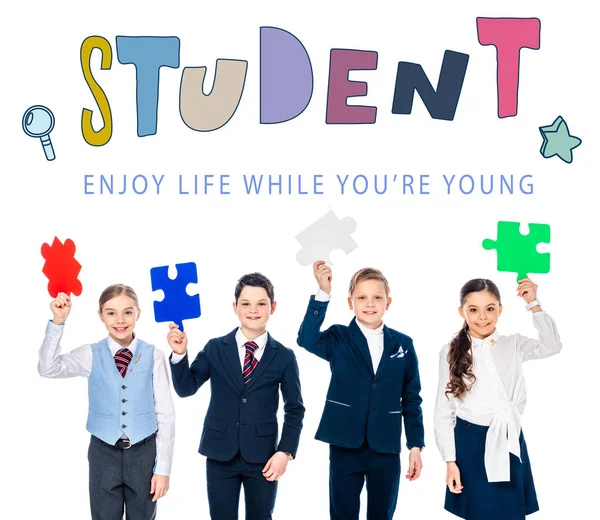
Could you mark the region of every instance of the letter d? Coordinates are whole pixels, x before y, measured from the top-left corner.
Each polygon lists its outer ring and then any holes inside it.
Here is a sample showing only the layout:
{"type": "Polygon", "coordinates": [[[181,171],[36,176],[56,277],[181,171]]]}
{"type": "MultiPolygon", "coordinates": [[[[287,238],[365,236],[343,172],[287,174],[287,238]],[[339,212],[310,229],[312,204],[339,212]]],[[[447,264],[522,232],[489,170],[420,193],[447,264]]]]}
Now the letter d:
{"type": "Polygon", "coordinates": [[[293,35],[285,30],[273,27],[260,27],[260,124],[269,124],[286,122],[300,115],[307,107],[312,96],[313,86],[313,77],[310,59],[302,43],[293,35]]]}

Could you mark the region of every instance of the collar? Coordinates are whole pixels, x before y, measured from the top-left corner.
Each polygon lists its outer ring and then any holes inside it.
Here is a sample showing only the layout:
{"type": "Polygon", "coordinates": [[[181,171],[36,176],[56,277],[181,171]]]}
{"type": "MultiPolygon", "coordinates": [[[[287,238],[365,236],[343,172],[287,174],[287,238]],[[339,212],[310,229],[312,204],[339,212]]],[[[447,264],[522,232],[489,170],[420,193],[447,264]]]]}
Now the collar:
{"type": "Polygon", "coordinates": [[[253,340],[248,340],[242,332],[240,327],[238,328],[235,334],[235,338],[237,347],[241,349],[244,346],[246,342],[250,341],[254,341],[257,345],[258,349],[262,349],[266,345],[268,337],[268,333],[266,330],[264,333],[253,340]]]}
{"type": "MultiPolygon", "coordinates": [[[[109,334],[107,341],[108,345],[113,356],[113,358],[117,351],[125,347],[120,346],[109,334]]],[[[134,333],[132,342],[126,347],[134,354],[137,346],[137,338],[134,333]]]]}
{"type": "Polygon", "coordinates": [[[472,345],[474,349],[482,345],[486,345],[488,346],[493,345],[497,342],[500,336],[496,328],[493,333],[487,337],[483,339],[475,338],[471,337],[472,345]]]}
{"type": "Polygon", "coordinates": [[[363,325],[357,320],[356,319],[356,323],[361,331],[365,337],[372,336],[378,336],[383,334],[384,323],[382,321],[382,323],[379,327],[375,329],[371,329],[366,327],[363,325]]]}

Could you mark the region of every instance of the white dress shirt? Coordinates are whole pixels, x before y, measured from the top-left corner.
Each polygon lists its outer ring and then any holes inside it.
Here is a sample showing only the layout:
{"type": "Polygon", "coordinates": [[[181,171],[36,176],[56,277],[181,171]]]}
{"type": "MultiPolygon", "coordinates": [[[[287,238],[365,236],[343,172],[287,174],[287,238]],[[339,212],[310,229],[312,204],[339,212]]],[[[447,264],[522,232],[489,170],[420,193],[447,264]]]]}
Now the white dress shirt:
{"type": "MultiPolygon", "coordinates": [[[[244,361],[246,353],[245,343],[249,341],[253,341],[258,345],[254,352],[254,356],[259,363],[260,360],[264,352],[268,337],[267,330],[262,334],[253,340],[248,340],[239,327],[235,336],[236,343],[238,347],[238,352],[242,373],[243,371],[244,361]]],[[[171,363],[176,364],[184,358],[187,353],[179,354],[173,352],[171,358],[171,363]]]]}
{"type": "Polygon", "coordinates": [[[240,359],[240,363],[243,371],[244,361],[246,353],[245,342],[252,341],[257,344],[257,348],[255,349],[254,354],[255,359],[259,362],[264,352],[268,337],[268,333],[265,331],[264,333],[253,340],[248,340],[242,332],[240,327],[238,328],[235,337],[238,348],[238,351],[240,359]]]}
{"type": "Polygon", "coordinates": [[[477,379],[470,389],[459,400],[450,394],[448,399],[445,394],[446,386],[449,381],[449,365],[447,359],[449,345],[444,346],[439,355],[439,383],[434,416],[434,426],[436,442],[445,461],[456,461],[454,434],[455,416],[472,423],[489,427],[486,437],[485,452],[485,467],[489,482],[510,481],[510,452],[520,458],[520,446],[521,416],[526,406],[526,390],[522,367],[522,361],[544,358],[560,352],[562,346],[555,323],[549,315],[542,311],[533,313],[533,323],[541,339],[531,339],[518,334],[503,337],[496,331],[485,339],[472,338],[473,372],[477,379]]]}
{"type": "MultiPolygon", "coordinates": [[[[154,474],[170,476],[173,455],[175,432],[175,413],[171,393],[167,366],[164,353],[160,349],[154,348],[153,387],[153,392],[158,429],[156,437],[156,447],[157,453],[154,474]]],[[[52,378],[89,377],[92,367],[93,350],[90,344],[83,345],[66,354],[61,354],[60,340],[65,326],[49,322],[47,326],[44,340],[39,351],[39,360],[38,369],[41,376],[52,378]]],[[[108,344],[113,356],[121,347],[112,338],[108,337],[108,344]]],[[[134,357],[137,341],[135,337],[128,347],[132,352],[134,357]]]]}
{"type": "MultiPolygon", "coordinates": [[[[374,372],[376,373],[383,353],[384,345],[383,327],[384,327],[383,323],[376,329],[370,329],[364,326],[357,320],[356,322],[359,328],[365,337],[367,342],[374,372]]],[[[326,302],[332,299],[330,295],[319,288],[315,296],[315,300],[322,302],[326,302]]]]}
{"type": "Polygon", "coordinates": [[[357,320],[357,324],[360,330],[361,330],[367,341],[368,346],[372,362],[374,372],[376,373],[383,353],[384,345],[383,326],[384,328],[383,322],[377,329],[371,329],[364,326],[357,320]]]}

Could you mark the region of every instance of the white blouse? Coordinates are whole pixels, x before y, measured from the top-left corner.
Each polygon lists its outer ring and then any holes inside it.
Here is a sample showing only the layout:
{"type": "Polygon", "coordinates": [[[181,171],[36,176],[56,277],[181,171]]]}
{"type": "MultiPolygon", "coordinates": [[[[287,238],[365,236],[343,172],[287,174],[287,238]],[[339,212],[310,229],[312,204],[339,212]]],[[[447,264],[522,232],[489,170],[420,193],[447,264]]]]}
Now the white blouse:
{"type": "Polygon", "coordinates": [[[544,358],[560,352],[562,346],[555,322],[546,312],[533,312],[533,323],[539,334],[539,339],[531,339],[518,334],[503,337],[496,332],[484,339],[472,338],[473,372],[477,378],[471,389],[459,400],[451,395],[445,396],[446,386],[449,381],[448,344],[441,350],[439,361],[439,381],[434,418],[435,441],[445,461],[456,461],[454,430],[457,416],[468,422],[489,427],[486,437],[485,450],[485,467],[489,482],[510,481],[510,452],[520,458],[519,438],[521,429],[520,417],[526,405],[526,390],[522,367],[522,361],[544,358]]]}

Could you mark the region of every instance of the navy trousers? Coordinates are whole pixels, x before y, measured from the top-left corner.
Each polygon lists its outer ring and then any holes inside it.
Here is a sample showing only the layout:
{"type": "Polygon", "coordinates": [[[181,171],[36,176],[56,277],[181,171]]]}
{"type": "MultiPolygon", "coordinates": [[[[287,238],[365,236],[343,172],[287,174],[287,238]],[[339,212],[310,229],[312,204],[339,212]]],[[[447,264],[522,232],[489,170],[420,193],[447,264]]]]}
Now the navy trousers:
{"type": "Polygon", "coordinates": [[[262,471],[266,463],[249,463],[244,460],[239,453],[229,461],[223,462],[208,458],[206,462],[208,496],[211,520],[238,520],[239,499],[241,486],[244,485],[246,520],[271,520],[277,492],[277,481],[269,481],[263,476],[262,471]]]}
{"type": "Polygon", "coordinates": [[[105,443],[92,435],[88,452],[89,468],[89,483],[91,514],[92,520],[122,520],[124,508],[127,520],[154,520],[156,515],[156,502],[152,502],[150,487],[156,455],[156,440],[154,435],[126,450],[105,443]]]}
{"type": "Polygon", "coordinates": [[[397,501],[400,477],[400,461],[399,454],[384,454],[376,452],[366,443],[357,450],[330,445],[330,520],[358,520],[360,509],[360,496],[365,480],[367,487],[367,520],[391,520],[395,510],[397,501]]]}
{"type": "Polygon", "coordinates": [[[510,482],[488,482],[484,463],[485,443],[488,427],[477,425],[457,418],[455,429],[456,461],[460,474],[463,489],[461,494],[452,494],[446,486],[445,509],[461,518],[468,520],[525,520],[525,516],[540,510],[539,508],[526,443],[521,431],[520,440],[521,459],[510,453],[510,482]]]}

